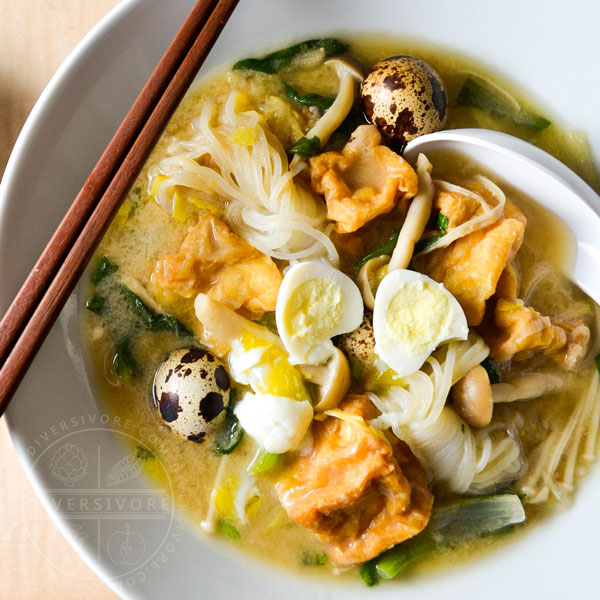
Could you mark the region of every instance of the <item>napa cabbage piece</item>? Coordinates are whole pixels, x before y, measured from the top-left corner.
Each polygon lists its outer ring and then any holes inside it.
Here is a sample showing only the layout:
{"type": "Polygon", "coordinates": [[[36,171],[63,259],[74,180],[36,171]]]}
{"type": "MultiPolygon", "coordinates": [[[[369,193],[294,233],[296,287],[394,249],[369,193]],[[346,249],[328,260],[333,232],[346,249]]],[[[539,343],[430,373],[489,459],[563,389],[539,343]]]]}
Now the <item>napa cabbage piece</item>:
{"type": "Polygon", "coordinates": [[[414,563],[446,548],[488,535],[503,532],[525,521],[525,514],[520,498],[514,494],[502,494],[465,498],[444,502],[434,505],[430,521],[425,531],[414,538],[395,547],[364,566],[363,579],[367,585],[375,585],[378,576],[384,579],[391,579],[403,573],[405,569],[414,563]]]}

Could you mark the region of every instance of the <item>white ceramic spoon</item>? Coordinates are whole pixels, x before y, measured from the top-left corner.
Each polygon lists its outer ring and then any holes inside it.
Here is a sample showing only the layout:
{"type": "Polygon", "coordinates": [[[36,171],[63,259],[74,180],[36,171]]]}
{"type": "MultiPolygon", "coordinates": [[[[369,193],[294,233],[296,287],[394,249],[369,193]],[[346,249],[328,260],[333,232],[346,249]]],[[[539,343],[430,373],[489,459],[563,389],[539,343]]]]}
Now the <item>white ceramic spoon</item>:
{"type": "Polygon", "coordinates": [[[558,216],[573,233],[576,240],[576,257],[570,275],[579,286],[598,303],[600,303],[600,198],[589,185],[562,163],[544,151],[524,141],[507,134],[483,129],[459,129],[439,132],[422,136],[410,142],[405,149],[404,156],[412,165],[420,152],[427,154],[443,150],[459,152],[469,157],[558,216]]]}

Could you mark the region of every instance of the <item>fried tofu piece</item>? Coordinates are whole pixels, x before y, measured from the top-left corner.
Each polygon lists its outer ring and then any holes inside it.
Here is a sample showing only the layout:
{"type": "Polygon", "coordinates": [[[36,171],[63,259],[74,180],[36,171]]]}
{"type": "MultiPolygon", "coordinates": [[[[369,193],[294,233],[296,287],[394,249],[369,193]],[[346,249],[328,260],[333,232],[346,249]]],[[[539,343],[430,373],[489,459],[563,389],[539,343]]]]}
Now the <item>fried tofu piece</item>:
{"type": "Polygon", "coordinates": [[[349,233],[355,231],[377,216],[390,212],[398,201],[410,199],[416,195],[418,188],[418,177],[414,170],[403,158],[381,143],[381,136],[376,127],[372,125],[358,126],[341,152],[326,152],[310,159],[310,174],[312,187],[317,192],[324,195],[327,206],[327,218],[334,222],[335,230],[339,233],[349,233]]]}
{"type": "Polygon", "coordinates": [[[365,396],[350,395],[339,405],[340,411],[321,422],[316,421],[313,426],[314,445],[311,453],[297,458],[277,485],[279,498],[289,517],[314,532],[321,541],[328,544],[330,556],[338,565],[349,565],[366,561],[423,530],[430,518],[433,497],[428,489],[426,476],[418,460],[403,441],[393,445],[364,421],[377,417],[378,411],[365,396]]]}
{"type": "Polygon", "coordinates": [[[494,309],[494,321],[495,329],[484,334],[484,338],[490,347],[490,355],[495,361],[504,362],[509,360],[522,361],[540,353],[551,357],[553,361],[566,370],[572,371],[578,368],[588,352],[591,334],[588,326],[583,320],[571,321],[554,320],[549,317],[541,315],[531,307],[526,306],[522,300],[511,300],[499,298],[494,309]]]}
{"type": "Polygon", "coordinates": [[[154,290],[164,297],[173,294],[188,298],[202,292],[236,310],[258,313],[275,310],[277,295],[282,279],[282,275],[272,259],[253,247],[241,237],[232,232],[226,224],[208,212],[200,218],[198,224],[189,231],[176,255],[167,256],[157,262],[151,280],[154,290]]]}
{"type": "Polygon", "coordinates": [[[532,308],[526,306],[522,300],[511,300],[499,298],[494,309],[494,321],[497,331],[484,337],[490,348],[490,354],[493,359],[499,362],[504,362],[512,359],[517,361],[527,359],[539,352],[543,352],[547,354],[557,351],[567,343],[567,337],[564,329],[554,326],[549,317],[543,316],[532,308]]]}
{"type": "MultiPolygon", "coordinates": [[[[504,217],[489,226],[460,238],[448,246],[415,258],[413,264],[417,270],[426,274],[442,284],[456,297],[464,311],[469,325],[474,326],[481,324],[485,312],[486,300],[493,295],[501,275],[507,265],[514,257],[523,242],[526,218],[508,199],[505,206],[504,217]]],[[[461,224],[455,212],[447,216],[450,222],[461,224]]],[[[462,211],[462,219],[469,211],[462,211]]]]}

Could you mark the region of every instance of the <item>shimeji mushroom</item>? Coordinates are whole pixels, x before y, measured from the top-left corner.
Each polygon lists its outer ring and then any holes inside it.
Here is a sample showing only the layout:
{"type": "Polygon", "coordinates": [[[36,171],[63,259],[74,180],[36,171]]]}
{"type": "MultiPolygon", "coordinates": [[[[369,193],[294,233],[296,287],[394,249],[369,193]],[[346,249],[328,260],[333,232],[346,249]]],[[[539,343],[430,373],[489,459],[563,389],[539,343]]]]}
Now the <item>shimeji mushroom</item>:
{"type": "Polygon", "coordinates": [[[378,286],[381,280],[388,270],[387,266],[390,261],[390,255],[382,255],[368,260],[360,269],[357,275],[356,283],[360,291],[365,305],[368,309],[373,310],[375,301],[375,294],[378,286]]]}
{"type": "Polygon", "coordinates": [[[335,100],[328,110],[317,122],[305,136],[309,140],[315,137],[319,138],[320,146],[323,147],[331,135],[341,124],[349,113],[354,103],[357,84],[363,80],[365,75],[362,65],[352,57],[344,56],[337,56],[327,60],[325,64],[330,64],[336,69],[339,79],[339,89],[335,100]]]}
{"type": "Polygon", "coordinates": [[[350,371],[347,359],[341,350],[335,348],[333,354],[327,363],[323,365],[305,365],[301,366],[301,371],[305,378],[310,382],[319,385],[318,392],[317,402],[314,407],[314,411],[321,412],[336,407],[345,396],[348,391],[350,384],[350,371]]]}
{"type": "Polygon", "coordinates": [[[485,427],[490,423],[493,411],[493,397],[489,377],[485,369],[481,365],[477,365],[470,370],[464,377],[454,384],[451,390],[450,395],[453,405],[457,413],[470,425],[477,427],[485,427]]]}
{"type": "Polygon", "coordinates": [[[480,364],[470,370],[462,379],[455,383],[451,390],[450,397],[457,413],[470,425],[477,427],[485,427],[491,422],[494,404],[528,400],[540,397],[545,393],[557,389],[563,385],[564,381],[562,377],[546,373],[531,373],[517,377],[506,382],[491,384],[487,372],[480,364]]]}
{"type": "Polygon", "coordinates": [[[430,218],[433,198],[435,189],[431,176],[432,165],[424,154],[419,154],[417,161],[417,173],[419,182],[418,186],[419,192],[412,200],[404,223],[401,230],[388,267],[388,272],[398,269],[406,269],[413,255],[416,242],[421,238],[430,218]]]}
{"type": "Polygon", "coordinates": [[[562,377],[548,373],[539,373],[530,373],[517,377],[505,382],[494,384],[491,386],[494,403],[503,403],[534,399],[543,395],[544,393],[558,389],[563,385],[564,381],[562,377]]]}

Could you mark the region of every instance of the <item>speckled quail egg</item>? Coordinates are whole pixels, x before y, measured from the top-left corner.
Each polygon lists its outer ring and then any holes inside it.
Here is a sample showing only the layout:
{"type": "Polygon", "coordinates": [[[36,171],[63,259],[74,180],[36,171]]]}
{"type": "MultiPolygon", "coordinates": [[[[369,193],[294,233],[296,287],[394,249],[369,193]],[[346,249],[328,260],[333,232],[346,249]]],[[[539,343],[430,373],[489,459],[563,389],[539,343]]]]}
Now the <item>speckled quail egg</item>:
{"type": "Polygon", "coordinates": [[[361,364],[365,368],[369,367],[374,364],[376,359],[375,350],[375,341],[372,322],[373,314],[370,310],[365,310],[362,322],[356,329],[339,337],[338,342],[338,346],[345,354],[361,364]]]}
{"type": "Polygon", "coordinates": [[[410,56],[401,55],[387,58],[376,64],[362,84],[361,90],[363,111],[368,120],[377,126],[384,136],[397,142],[405,143],[421,135],[437,131],[443,127],[447,112],[447,94],[445,86],[438,73],[426,61],[410,56]]]}
{"type": "Polygon", "coordinates": [[[153,387],[154,402],[162,418],[175,433],[191,441],[199,443],[203,442],[206,436],[218,428],[224,418],[229,401],[231,385],[229,376],[222,362],[205,349],[193,347],[180,349],[171,353],[158,369],[155,375],[153,387]]]}

